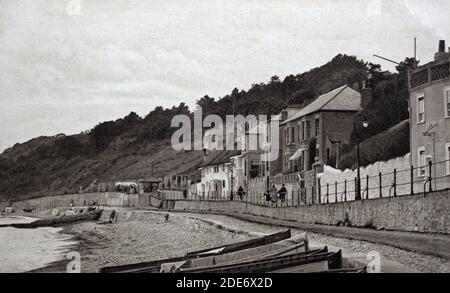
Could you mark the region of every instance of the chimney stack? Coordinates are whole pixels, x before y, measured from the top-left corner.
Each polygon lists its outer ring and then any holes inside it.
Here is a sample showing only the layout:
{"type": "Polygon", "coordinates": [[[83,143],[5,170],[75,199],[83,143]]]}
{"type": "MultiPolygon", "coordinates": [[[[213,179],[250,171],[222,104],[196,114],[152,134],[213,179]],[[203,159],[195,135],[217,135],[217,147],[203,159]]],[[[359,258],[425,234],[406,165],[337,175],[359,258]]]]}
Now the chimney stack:
{"type": "Polygon", "coordinates": [[[440,40],[439,43],[439,49],[437,53],[435,55],[435,61],[447,61],[449,58],[449,53],[446,52],[445,45],[445,40],[440,40]]]}
{"type": "Polygon", "coordinates": [[[208,159],[209,155],[209,153],[208,149],[204,148],[203,149],[203,162],[204,162],[208,159]]]}
{"type": "Polygon", "coordinates": [[[361,87],[359,82],[354,82],[352,86],[353,90],[360,92],[361,91],[361,87]]]}
{"type": "Polygon", "coordinates": [[[361,107],[364,111],[365,110],[372,104],[373,98],[373,91],[371,87],[371,83],[369,82],[364,82],[363,85],[363,87],[361,91],[361,107]]]}
{"type": "Polygon", "coordinates": [[[440,53],[444,53],[445,51],[445,40],[440,40],[439,43],[439,51],[440,53]]]}
{"type": "Polygon", "coordinates": [[[287,119],[288,117],[288,112],[285,108],[283,111],[282,109],[281,116],[281,121],[283,121],[287,119]]]}

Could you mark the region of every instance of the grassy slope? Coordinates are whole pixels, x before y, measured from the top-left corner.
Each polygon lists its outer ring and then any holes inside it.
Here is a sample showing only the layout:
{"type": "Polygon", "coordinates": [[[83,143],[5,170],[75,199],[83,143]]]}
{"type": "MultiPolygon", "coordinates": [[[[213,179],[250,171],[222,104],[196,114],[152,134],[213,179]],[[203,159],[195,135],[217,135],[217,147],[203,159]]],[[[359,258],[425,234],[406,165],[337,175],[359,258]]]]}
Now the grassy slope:
{"type": "Polygon", "coordinates": [[[1,198],[21,198],[45,194],[55,194],[67,192],[76,192],[80,186],[87,187],[92,181],[105,182],[117,180],[140,178],[150,176],[153,168],[154,176],[177,173],[182,174],[191,174],[195,172],[202,161],[202,151],[178,152],[172,149],[169,139],[152,143],[135,143],[128,136],[120,136],[107,149],[97,156],[63,158],[56,156],[44,158],[36,157],[36,151],[40,146],[54,144],[57,139],[53,137],[41,137],[16,146],[12,149],[0,155],[1,160],[15,167],[3,173],[1,178],[2,186],[1,198]]]}

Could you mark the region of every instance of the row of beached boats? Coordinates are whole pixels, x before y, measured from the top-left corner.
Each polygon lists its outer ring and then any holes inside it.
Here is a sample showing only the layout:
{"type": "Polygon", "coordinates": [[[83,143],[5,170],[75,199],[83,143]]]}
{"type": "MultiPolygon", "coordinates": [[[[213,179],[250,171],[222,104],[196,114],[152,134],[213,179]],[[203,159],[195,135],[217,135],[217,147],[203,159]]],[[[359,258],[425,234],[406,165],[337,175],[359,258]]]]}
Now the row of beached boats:
{"type": "Polygon", "coordinates": [[[366,266],[362,264],[357,265],[344,261],[341,250],[330,252],[326,246],[321,248],[311,248],[306,233],[292,236],[290,230],[276,233],[249,240],[192,252],[179,257],[117,266],[102,267],[99,271],[103,273],[274,273],[341,272],[366,273],[366,266]]]}

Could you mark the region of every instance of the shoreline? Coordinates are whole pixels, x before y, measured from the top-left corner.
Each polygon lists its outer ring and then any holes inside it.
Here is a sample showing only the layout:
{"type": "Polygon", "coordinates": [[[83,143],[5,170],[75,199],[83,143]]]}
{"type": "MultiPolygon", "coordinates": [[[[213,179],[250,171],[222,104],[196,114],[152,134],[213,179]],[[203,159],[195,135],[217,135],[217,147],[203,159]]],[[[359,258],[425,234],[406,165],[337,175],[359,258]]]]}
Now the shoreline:
{"type": "MultiPolygon", "coordinates": [[[[162,211],[128,210],[120,210],[118,223],[102,225],[97,222],[90,222],[76,223],[63,227],[62,233],[72,236],[71,240],[78,242],[73,249],[81,254],[81,272],[97,273],[101,266],[120,265],[179,256],[187,252],[244,240],[283,230],[285,227],[247,222],[224,215],[208,215],[192,213],[173,213],[162,211]],[[170,215],[168,223],[163,221],[166,213],[170,215]]],[[[361,241],[357,241],[309,232],[308,237],[311,243],[342,249],[345,254],[364,254],[373,251],[380,251],[384,263],[399,272],[450,272],[449,262],[445,259],[438,258],[383,245],[361,241]]],[[[30,272],[66,272],[66,266],[70,260],[61,260],[30,272]]],[[[303,231],[296,229],[292,229],[294,235],[303,231]]]]}
{"type": "Polygon", "coordinates": [[[14,213],[0,216],[0,222],[6,225],[0,228],[0,238],[3,240],[0,243],[1,250],[0,257],[2,259],[0,271],[6,273],[23,273],[32,272],[41,268],[54,266],[57,263],[64,260],[66,253],[73,250],[74,246],[79,243],[74,242],[74,235],[66,233],[68,231],[61,227],[51,227],[47,226],[28,228],[19,228],[9,225],[31,223],[43,217],[35,213],[31,214],[14,213]]]}
{"type": "MultiPolygon", "coordinates": [[[[254,233],[221,225],[215,222],[182,216],[171,215],[169,221],[164,221],[165,213],[149,211],[119,211],[121,219],[112,224],[100,224],[92,221],[75,223],[62,227],[61,234],[72,235],[70,240],[78,243],[71,249],[81,254],[81,273],[97,273],[102,266],[119,265],[178,256],[191,251],[253,238],[258,236],[262,233],[254,233]]],[[[30,273],[47,273],[51,272],[66,273],[66,267],[70,260],[64,259],[30,271],[30,273]]]]}
{"type": "MultiPolygon", "coordinates": [[[[42,267],[27,271],[26,273],[67,273],[67,266],[70,260],[65,258],[60,260],[52,262],[42,267]]],[[[80,235],[79,235],[72,230],[70,226],[78,224],[79,223],[74,223],[63,227],[59,234],[64,235],[71,235],[70,241],[74,241],[77,243],[71,246],[71,251],[80,251],[81,243],[82,240],[80,235]]]]}

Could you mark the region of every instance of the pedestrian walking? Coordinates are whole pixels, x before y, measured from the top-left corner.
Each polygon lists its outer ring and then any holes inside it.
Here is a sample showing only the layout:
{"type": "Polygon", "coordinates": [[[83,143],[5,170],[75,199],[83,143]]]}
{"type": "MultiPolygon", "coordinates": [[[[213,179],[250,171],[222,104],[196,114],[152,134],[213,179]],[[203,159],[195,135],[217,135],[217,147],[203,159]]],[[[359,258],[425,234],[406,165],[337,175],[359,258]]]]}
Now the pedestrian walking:
{"type": "Polygon", "coordinates": [[[270,203],[271,199],[271,190],[268,188],[264,194],[265,195],[265,199],[266,203],[270,203]]]}
{"type": "Polygon", "coordinates": [[[286,198],[287,190],[284,184],[282,184],[282,186],[278,192],[279,196],[279,198],[281,202],[282,206],[284,203],[286,198]]]}
{"type": "Polygon", "coordinates": [[[237,193],[241,201],[242,201],[243,197],[243,196],[245,193],[243,188],[241,187],[243,186],[240,186],[237,193]]]}
{"type": "Polygon", "coordinates": [[[278,200],[278,192],[275,186],[276,185],[273,185],[270,193],[271,195],[271,201],[272,205],[276,205],[278,200]]]}

